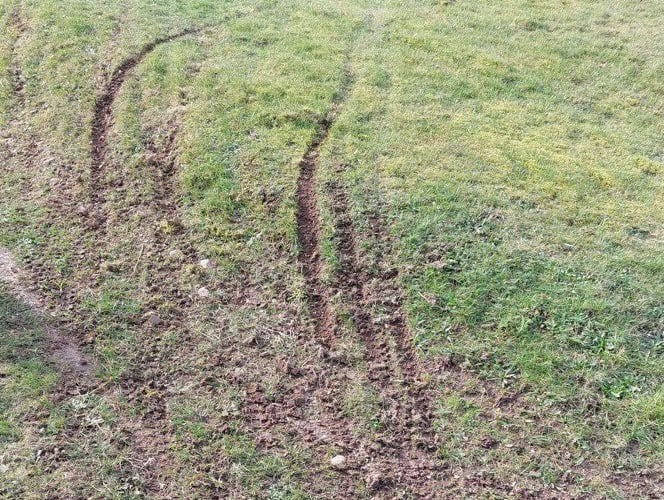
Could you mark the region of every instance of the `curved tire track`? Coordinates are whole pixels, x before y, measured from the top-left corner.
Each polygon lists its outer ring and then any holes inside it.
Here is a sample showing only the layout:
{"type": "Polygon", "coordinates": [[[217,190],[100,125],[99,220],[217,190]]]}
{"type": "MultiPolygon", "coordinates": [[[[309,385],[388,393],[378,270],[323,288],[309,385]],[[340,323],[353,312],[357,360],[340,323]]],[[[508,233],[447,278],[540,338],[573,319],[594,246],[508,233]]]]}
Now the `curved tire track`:
{"type": "MultiPolygon", "coordinates": [[[[138,474],[146,479],[145,488],[152,493],[165,494],[163,487],[169,488],[165,482],[173,463],[170,457],[173,436],[168,419],[167,395],[169,373],[160,369],[168,365],[169,352],[165,352],[160,342],[161,336],[152,332],[136,354],[136,369],[128,371],[120,386],[126,398],[139,403],[145,411],[137,422],[125,421],[122,431],[131,436],[132,447],[129,453],[130,458],[125,465],[127,476],[138,474]],[[143,464],[137,472],[137,464],[143,464]]],[[[94,236],[103,236],[106,232],[105,186],[103,178],[108,167],[108,134],[113,122],[113,103],[131,71],[149,54],[161,45],[201,31],[204,28],[188,28],[178,33],[158,38],[147,44],[137,53],[121,62],[96,98],[90,136],[90,160],[89,199],[92,204],[92,229],[98,233],[94,236]]],[[[145,161],[155,185],[155,193],[144,202],[150,209],[149,221],[157,218],[159,214],[177,212],[177,203],[172,197],[173,182],[172,177],[176,168],[175,140],[178,129],[177,122],[168,122],[169,132],[163,145],[159,146],[150,138],[147,143],[145,161]]],[[[167,320],[162,322],[158,329],[172,325],[181,325],[187,301],[175,286],[169,285],[167,259],[163,258],[168,245],[158,236],[150,236],[151,254],[163,254],[158,258],[146,258],[149,273],[162,278],[154,280],[151,296],[158,294],[165,298],[175,309],[167,320]]],[[[139,254],[134,269],[134,275],[142,259],[139,254]]]]}
{"type": "Polygon", "coordinates": [[[96,205],[103,204],[105,200],[101,187],[103,183],[103,177],[105,170],[108,145],[108,133],[112,124],[112,107],[117,95],[130,72],[149,54],[161,45],[184,37],[188,35],[200,32],[203,28],[188,28],[178,33],[158,38],[147,44],[137,53],[124,60],[113,72],[110,79],[96,99],[94,107],[94,113],[91,126],[90,153],[91,161],[89,185],[91,201],[96,205]]]}

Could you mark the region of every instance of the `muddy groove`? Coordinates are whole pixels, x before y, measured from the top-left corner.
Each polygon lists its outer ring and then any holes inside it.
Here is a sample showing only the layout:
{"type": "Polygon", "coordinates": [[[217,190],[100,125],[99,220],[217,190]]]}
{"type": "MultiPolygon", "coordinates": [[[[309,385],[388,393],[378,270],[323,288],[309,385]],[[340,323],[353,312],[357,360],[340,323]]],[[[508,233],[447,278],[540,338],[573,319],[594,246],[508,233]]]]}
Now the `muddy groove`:
{"type": "MultiPolygon", "coordinates": [[[[338,164],[333,180],[326,184],[335,231],[333,241],[340,263],[335,285],[344,296],[344,304],[351,313],[356,328],[367,349],[367,376],[381,391],[388,406],[385,414],[387,430],[380,438],[399,465],[399,472],[392,474],[388,473],[380,491],[389,498],[390,485],[408,485],[414,492],[421,493],[426,497],[435,497],[432,492],[441,490],[433,486],[441,484],[446,487],[465,488],[464,480],[459,481],[459,476],[451,477],[435,454],[442,444],[442,435],[434,427],[437,400],[448,390],[458,393],[481,408],[483,419],[492,422],[514,418],[515,428],[525,424],[519,415],[526,415],[532,412],[527,403],[519,400],[519,391],[507,390],[466,371],[455,359],[417,360],[403,307],[405,300],[399,284],[399,272],[391,266],[387,258],[393,252],[381,205],[362,209],[362,217],[368,222],[368,230],[362,233],[361,240],[371,242],[373,249],[365,255],[359,247],[360,238],[353,222],[347,186],[340,182],[347,167],[338,164]],[[363,260],[371,260],[371,266],[363,265],[363,260]],[[391,360],[393,364],[386,366],[384,360],[391,360]],[[421,490],[419,484],[427,485],[421,490]]],[[[484,433],[469,439],[466,446],[487,450],[501,445],[493,435],[484,433]]],[[[464,470],[465,477],[473,477],[475,470],[464,470]]],[[[492,484],[491,488],[500,489],[501,484],[492,484]]],[[[545,425],[543,421],[538,427],[541,433],[545,425]]]]}
{"type": "MultiPolygon", "coordinates": [[[[410,336],[400,307],[401,301],[399,290],[392,282],[392,277],[384,274],[375,278],[361,264],[355,228],[349,208],[349,201],[347,190],[337,180],[327,183],[326,190],[331,200],[331,206],[334,222],[334,238],[335,248],[339,261],[334,287],[343,295],[351,310],[355,327],[367,350],[366,356],[368,364],[367,370],[369,379],[382,386],[391,384],[393,379],[401,378],[410,383],[417,375],[415,354],[410,344],[410,336]],[[372,292],[370,286],[373,281],[380,281],[387,294],[382,296],[372,292]],[[379,320],[371,311],[380,305],[385,316],[379,320]],[[394,349],[390,346],[392,338],[395,344],[394,349]]],[[[339,168],[336,172],[339,176],[342,172],[339,168]]]]}
{"type": "Polygon", "coordinates": [[[147,44],[137,53],[122,61],[114,71],[101,92],[96,98],[91,128],[90,153],[91,161],[89,187],[91,200],[95,205],[104,204],[104,192],[102,188],[104,173],[107,166],[108,134],[112,124],[112,107],[117,95],[130,72],[149,54],[161,45],[184,37],[188,35],[200,32],[203,28],[188,28],[178,33],[158,38],[147,44]]]}
{"type": "MultiPolygon", "coordinates": [[[[339,415],[338,403],[343,396],[338,393],[345,377],[352,376],[349,369],[329,361],[322,371],[307,378],[286,398],[279,402],[269,402],[259,393],[254,393],[250,399],[256,412],[262,411],[260,426],[282,424],[297,418],[297,406],[315,401],[322,408],[318,422],[307,422],[295,431],[307,442],[331,442],[343,450],[356,450],[346,474],[362,479],[372,491],[395,487],[414,489],[427,477],[432,481],[442,470],[428,452],[434,448],[434,437],[428,432],[432,418],[431,399],[411,391],[404,396],[402,388],[395,386],[394,380],[404,379],[409,387],[413,387],[417,374],[416,364],[398,294],[386,302],[389,328],[381,328],[371,311],[379,297],[373,296],[367,284],[372,278],[360,264],[360,257],[345,190],[338,184],[330,185],[335,222],[337,250],[341,270],[330,288],[321,281],[322,268],[320,214],[317,201],[317,173],[320,151],[345,100],[353,79],[351,73],[346,69],[342,87],[325,116],[319,123],[313,138],[301,161],[297,190],[297,232],[301,251],[298,258],[304,275],[308,301],[315,328],[315,340],[328,347],[334,344],[337,325],[329,302],[332,294],[340,294],[352,307],[352,315],[359,336],[366,348],[367,376],[371,384],[377,388],[387,404],[384,417],[388,428],[374,441],[356,437],[350,440],[354,422],[339,415]],[[388,332],[397,345],[392,349],[388,332]]],[[[398,289],[390,285],[393,292],[398,289]]]]}
{"type": "MultiPolygon", "coordinates": [[[[334,242],[339,264],[336,274],[335,285],[351,313],[356,330],[366,349],[367,377],[388,403],[387,417],[390,430],[389,443],[405,455],[436,470],[433,458],[426,456],[437,449],[438,438],[432,428],[436,396],[434,388],[421,382],[419,368],[402,308],[403,299],[395,272],[380,271],[373,275],[362,264],[354,222],[350,212],[348,190],[338,180],[332,180],[326,186],[334,222],[334,242]]],[[[378,214],[372,214],[370,218],[371,236],[381,244],[385,243],[385,229],[378,214]]],[[[344,167],[337,166],[335,178],[342,178],[344,167]]],[[[379,260],[373,267],[380,270],[386,266],[379,260]]],[[[386,248],[380,255],[385,255],[386,248]]]]}
{"type": "Polygon", "coordinates": [[[353,79],[351,72],[345,66],[343,74],[343,81],[329,108],[318,123],[313,137],[299,164],[300,173],[298,178],[296,194],[297,204],[297,236],[300,249],[298,258],[305,280],[306,291],[317,339],[322,343],[329,346],[332,340],[334,325],[330,307],[328,290],[321,280],[323,262],[320,250],[321,229],[320,224],[320,213],[317,201],[317,182],[316,177],[321,147],[325,142],[332,126],[345,101],[353,79]]]}

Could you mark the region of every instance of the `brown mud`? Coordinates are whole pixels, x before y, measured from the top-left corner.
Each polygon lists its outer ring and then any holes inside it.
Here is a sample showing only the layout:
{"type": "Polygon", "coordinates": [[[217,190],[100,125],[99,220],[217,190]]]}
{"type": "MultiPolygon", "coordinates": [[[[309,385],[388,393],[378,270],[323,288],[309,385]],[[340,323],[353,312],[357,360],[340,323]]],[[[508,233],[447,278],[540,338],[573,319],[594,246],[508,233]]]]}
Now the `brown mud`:
{"type": "Polygon", "coordinates": [[[305,280],[307,295],[315,328],[316,335],[323,344],[330,345],[334,327],[329,302],[329,294],[321,280],[321,274],[323,266],[320,250],[320,215],[318,205],[316,200],[317,194],[316,172],[321,148],[328,136],[330,129],[344,102],[353,79],[349,71],[344,71],[344,79],[339,91],[332,101],[331,105],[317,125],[313,138],[299,164],[300,172],[297,185],[296,197],[297,203],[297,234],[300,251],[298,258],[305,280]]]}

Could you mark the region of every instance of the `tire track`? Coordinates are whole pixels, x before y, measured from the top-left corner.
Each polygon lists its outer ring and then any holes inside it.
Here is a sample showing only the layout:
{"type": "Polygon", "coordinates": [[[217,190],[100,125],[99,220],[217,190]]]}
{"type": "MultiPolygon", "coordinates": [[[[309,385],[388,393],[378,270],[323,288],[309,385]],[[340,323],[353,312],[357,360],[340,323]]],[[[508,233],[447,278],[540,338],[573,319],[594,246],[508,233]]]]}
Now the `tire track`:
{"type": "Polygon", "coordinates": [[[17,45],[21,37],[27,32],[28,28],[23,18],[20,7],[16,7],[10,15],[9,25],[16,31],[16,37],[9,49],[10,69],[9,67],[11,95],[15,98],[18,108],[22,108],[25,101],[25,80],[21,69],[16,58],[17,45]]]}
{"type": "MultiPolygon", "coordinates": [[[[371,380],[382,386],[389,385],[391,379],[400,374],[405,381],[412,382],[417,374],[415,355],[410,344],[410,338],[403,314],[400,309],[400,294],[389,276],[383,275],[377,278],[384,285],[385,297],[372,292],[370,286],[375,279],[360,263],[361,258],[357,243],[356,232],[350,211],[347,191],[337,180],[327,183],[327,193],[331,200],[331,206],[334,222],[334,236],[336,252],[340,262],[337,272],[335,287],[345,298],[351,310],[356,329],[367,349],[368,375],[371,380]],[[386,320],[381,322],[369,312],[378,304],[385,312],[386,320]],[[390,337],[395,340],[395,352],[390,348],[390,337]]],[[[342,170],[336,170],[338,175],[342,174],[342,170]]]]}
{"type": "MultiPolygon", "coordinates": [[[[178,130],[177,119],[168,121],[168,134],[159,146],[151,134],[145,145],[144,161],[154,185],[154,193],[139,203],[147,208],[147,216],[133,236],[137,252],[133,275],[140,269],[153,277],[144,291],[150,300],[144,306],[154,311],[163,304],[169,304],[167,318],[149,312],[144,328],[141,348],[136,351],[132,366],[120,382],[119,386],[126,399],[143,408],[143,414],[122,423],[119,433],[128,436],[127,460],[123,466],[126,477],[143,477],[146,491],[160,495],[170,495],[168,480],[175,466],[171,448],[175,438],[170,425],[168,408],[169,378],[176,376],[164,367],[171,366],[170,359],[174,354],[164,348],[163,334],[170,329],[177,329],[185,340],[190,334],[184,325],[185,312],[191,301],[184,295],[173,278],[174,269],[166,256],[168,245],[173,243],[157,230],[159,218],[168,213],[177,219],[178,204],[171,194],[174,188],[173,176],[177,168],[175,142],[178,130]],[[138,251],[139,238],[145,240],[138,251]]],[[[113,71],[110,79],[95,100],[90,137],[90,169],[88,198],[93,207],[89,212],[92,234],[102,241],[101,249],[105,243],[107,211],[105,207],[107,187],[103,181],[108,164],[108,135],[113,122],[113,103],[131,71],[149,54],[161,45],[199,32],[204,28],[188,28],[178,33],[158,38],[147,44],[137,53],[124,60],[113,71]]],[[[184,250],[183,255],[191,253],[191,247],[185,242],[177,241],[184,250]]]]}
{"type": "MultiPolygon", "coordinates": [[[[423,465],[427,463],[430,470],[438,470],[430,454],[437,449],[439,438],[432,429],[436,398],[436,390],[420,381],[421,372],[411,342],[411,338],[402,307],[403,297],[396,280],[396,273],[384,270],[374,277],[362,264],[355,226],[350,212],[348,191],[339,181],[333,180],[327,184],[327,193],[330,198],[335,230],[335,247],[340,263],[337,273],[336,285],[350,310],[358,335],[366,347],[367,377],[377,388],[389,406],[386,416],[388,421],[390,433],[387,439],[390,446],[403,451],[402,460],[409,460],[423,465]]],[[[378,214],[370,214],[371,236],[381,243],[385,243],[385,229],[378,214]]],[[[341,178],[344,167],[339,166],[335,173],[337,178],[341,178]]],[[[413,469],[415,476],[403,480],[417,482],[418,473],[413,469]]],[[[378,269],[385,267],[382,258],[374,266],[378,269]]],[[[388,253],[386,248],[381,255],[388,253]]]]}
{"type": "MultiPolygon", "coordinates": [[[[363,479],[371,491],[406,485],[413,490],[419,489],[418,485],[440,473],[441,468],[428,453],[434,448],[435,438],[430,431],[430,424],[433,419],[433,399],[415,389],[418,371],[404,316],[401,311],[398,287],[390,281],[391,300],[382,300],[370,291],[371,276],[361,265],[355,230],[349,210],[346,190],[336,181],[327,186],[331,198],[335,229],[336,249],[341,262],[334,285],[328,289],[321,281],[322,270],[320,213],[317,201],[317,172],[321,148],[344,103],[354,78],[346,68],[341,89],[317,127],[314,137],[300,162],[300,174],[297,187],[297,232],[301,251],[298,257],[305,279],[307,297],[314,322],[316,340],[327,346],[333,345],[336,324],[329,300],[332,294],[340,294],[350,306],[358,335],[366,347],[367,377],[389,406],[385,416],[389,427],[377,438],[380,444],[362,439],[349,439],[353,428],[352,420],[339,418],[336,400],[325,397],[339,391],[339,387],[324,391],[319,384],[328,377],[334,381],[336,375],[352,376],[349,368],[328,365],[322,373],[308,382],[285,402],[269,405],[277,413],[272,418],[284,424],[293,415],[292,400],[304,399],[324,402],[319,422],[309,422],[298,432],[315,443],[315,436],[326,435],[344,449],[359,448],[365,450],[365,457],[354,463],[356,473],[363,472],[363,479]],[[376,302],[383,305],[389,318],[387,327],[382,329],[371,311],[376,302]],[[400,378],[404,380],[406,391],[393,383],[400,378]],[[390,335],[397,346],[393,351],[390,345],[390,335]]],[[[254,403],[269,404],[258,394],[254,403]]]]}
{"type": "Polygon", "coordinates": [[[342,107],[353,80],[351,73],[346,67],[340,89],[333,98],[331,105],[317,125],[313,138],[299,164],[300,173],[297,184],[296,196],[297,202],[297,237],[300,248],[298,259],[304,276],[307,295],[317,339],[325,345],[330,345],[333,336],[334,324],[330,307],[328,290],[321,281],[321,274],[323,263],[320,251],[320,213],[316,199],[317,184],[316,175],[321,148],[329,135],[329,131],[342,107]]]}
{"type": "MultiPolygon", "coordinates": [[[[148,285],[146,292],[151,299],[144,305],[147,312],[147,326],[141,341],[141,348],[132,364],[133,368],[128,374],[122,385],[127,397],[145,408],[145,414],[141,417],[139,426],[131,425],[128,430],[132,438],[133,446],[129,454],[134,458],[128,463],[149,464],[141,467],[140,474],[144,477],[148,491],[168,495],[162,488],[175,466],[171,448],[175,440],[171,426],[168,404],[171,382],[177,379],[177,374],[164,368],[178,366],[172,358],[178,354],[164,347],[163,340],[165,332],[177,330],[182,342],[187,343],[193,341],[184,319],[191,302],[177,284],[177,269],[167,259],[168,246],[178,246],[183,252],[183,257],[191,257],[193,250],[181,232],[169,237],[159,231],[157,221],[164,217],[173,220],[179,219],[178,204],[173,195],[175,187],[173,178],[177,169],[175,142],[179,128],[176,117],[167,123],[168,132],[164,140],[158,144],[151,134],[145,145],[144,161],[154,185],[152,194],[141,203],[148,209],[141,227],[154,228],[140,233],[141,248],[134,267],[134,275],[141,266],[141,272],[154,277],[148,285]],[[160,311],[159,316],[153,311],[160,311]]],[[[137,474],[137,470],[130,470],[131,475],[137,474]]],[[[138,250],[138,239],[135,245],[138,250]]]]}
{"type": "Polygon", "coordinates": [[[145,57],[161,45],[184,37],[188,35],[200,32],[203,28],[188,28],[180,32],[156,39],[147,44],[137,53],[124,60],[113,72],[110,79],[96,99],[91,127],[90,154],[91,160],[89,186],[91,202],[98,206],[105,202],[103,186],[103,177],[107,166],[108,134],[112,124],[112,106],[121,88],[129,74],[145,57]]]}

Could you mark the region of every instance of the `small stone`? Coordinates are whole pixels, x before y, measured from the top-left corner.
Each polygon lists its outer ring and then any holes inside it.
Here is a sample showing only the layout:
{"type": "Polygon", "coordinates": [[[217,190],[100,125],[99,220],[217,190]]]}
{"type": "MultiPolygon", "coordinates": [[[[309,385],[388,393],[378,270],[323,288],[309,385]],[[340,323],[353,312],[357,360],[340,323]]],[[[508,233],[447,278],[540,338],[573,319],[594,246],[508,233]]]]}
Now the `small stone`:
{"type": "Polygon", "coordinates": [[[205,269],[209,269],[212,268],[212,265],[210,260],[208,259],[203,259],[199,261],[200,268],[201,267],[205,269]]]}
{"type": "Polygon", "coordinates": [[[149,313],[147,317],[147,321],[150,326],[154,327],[158,326],[161,322],[161,318],[155,313],[149,313]]]}
{"type": "Polygon", "coordinates": [[[330,463],[333,467],[338,468],[344,468],[344,467],[346,463],[346,457],[342,455],[335,455],[330,461],[330,463]]]}
{"type": "Polygon", "coordinates": [[[83,204],[81,204],[77,206],[76,212],[81,216],[85,216],[89,215],[90,212],[89,207],[83,204]]]}
{"type": "Polygon", "coordinates": [[[210,291],[205,287],[200,287],[197,292],[200,297],[205,298],[209,298],[210,296],[210,291]]]}

